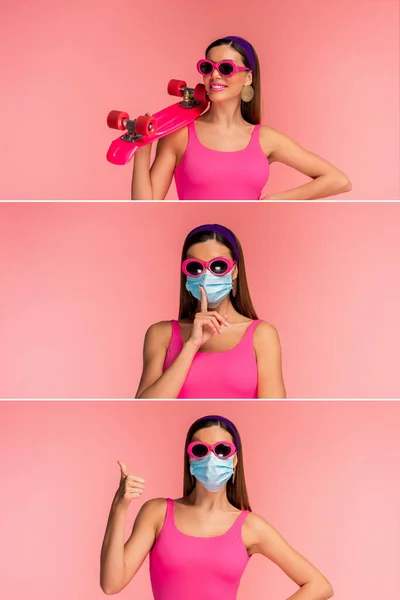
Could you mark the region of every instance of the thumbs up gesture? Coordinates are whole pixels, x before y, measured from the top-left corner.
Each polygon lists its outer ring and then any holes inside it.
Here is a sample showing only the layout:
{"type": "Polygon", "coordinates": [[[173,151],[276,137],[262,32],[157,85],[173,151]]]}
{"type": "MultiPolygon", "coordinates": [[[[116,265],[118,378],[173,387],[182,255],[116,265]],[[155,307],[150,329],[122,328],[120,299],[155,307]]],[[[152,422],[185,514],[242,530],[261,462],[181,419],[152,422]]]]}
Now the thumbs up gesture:
{"type": "Polygon", "coordinates": [[[143,493],[144,489],[145,480],[137,476],[129,474],[126,466],[124,462],[118,461],[120,469],[120,484],[116,494],[115,500],[119,503],[126,505],[129,505],[132,500],[138,498],[143,493]]]}

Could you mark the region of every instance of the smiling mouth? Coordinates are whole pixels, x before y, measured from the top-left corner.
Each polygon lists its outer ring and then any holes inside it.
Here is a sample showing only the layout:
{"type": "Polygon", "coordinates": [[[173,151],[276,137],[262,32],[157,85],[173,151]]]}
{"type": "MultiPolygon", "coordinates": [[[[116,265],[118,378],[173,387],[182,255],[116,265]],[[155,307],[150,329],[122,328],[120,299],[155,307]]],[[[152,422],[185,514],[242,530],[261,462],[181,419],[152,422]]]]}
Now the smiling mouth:
{"type": "Polygon", "coordinates": [[[211,85],[210,83],[210,90],[213,91],[222,91],[227,88],[227,86],[223,84],[212,83],[211,85]]]}

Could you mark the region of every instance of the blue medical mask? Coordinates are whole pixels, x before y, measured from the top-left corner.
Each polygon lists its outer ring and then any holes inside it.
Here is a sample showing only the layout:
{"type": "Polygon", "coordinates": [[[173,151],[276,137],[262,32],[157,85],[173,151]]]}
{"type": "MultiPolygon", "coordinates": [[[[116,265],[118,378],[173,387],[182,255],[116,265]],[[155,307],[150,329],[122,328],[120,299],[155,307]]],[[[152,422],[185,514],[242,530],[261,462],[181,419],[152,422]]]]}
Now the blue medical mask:
{"type": "Polygon", "coordinates": [[[232,476],[234,472],[233,463],[234,455],[226,459],[217,458],[211,451],[210,454],[204,458],[197,460],[191,459],[190,466],[190,472],[209,492],[217,492],[223,487],[232,476]]]}
{"type": "Polygon", "coordinates": [[[216,276],[207,269],[200,277],[193,277],[187,276],[186,283],[186,288],[197,300],[201,301],[201,292],[199,286],[202,286],[205,290],[207,297],[209,308],[216,308],[230,293],[232,289],[232,271],[221,276],[216,276]]]}

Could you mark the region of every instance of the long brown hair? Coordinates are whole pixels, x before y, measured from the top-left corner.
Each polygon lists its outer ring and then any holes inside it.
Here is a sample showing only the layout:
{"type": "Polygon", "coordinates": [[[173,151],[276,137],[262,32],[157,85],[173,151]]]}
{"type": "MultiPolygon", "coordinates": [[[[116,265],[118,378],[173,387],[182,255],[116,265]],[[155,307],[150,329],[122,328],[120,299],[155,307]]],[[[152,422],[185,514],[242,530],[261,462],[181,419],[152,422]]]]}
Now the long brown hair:
{"type": "MultiPolygon", "coordinates": [[[[230,298],[233,306],[237,312],[246,317],[253,320],[259,319],[252,303],[247,281],[243,251],[240,243],[237,237],[231,232],[236,242],[239,254],[237,263],[238,269],[236,295],[231,294],[230,298]]],[[[222,234],[213,232],[204,231],[197,233],[185,240],[182,251],[181,260],[181,264],[187,257],[187,251],[192,245],[210,240],[215,240],[224,245],[229,249],[232,259],[234,259],[235,254],[232,245],[222,234]]],[[[192,317],[195,313],[198,306],[198,300],[187,291],[185,286],[186,282],[186,276],[181,270],[180,289],[180,293],[179,320],[192,317]]]]}
{"type": "MultiPolygon", "coordinates": [[[[241,112],[242,116],[248,123],[256,125],[261,123],[261,94],[260,65],[258,56],[252,45],[250,43],[254,56],[254,69],[252,72],[252,86],[254,90],[254,98],[249,102],[245,102],[241,101],[241,112]]],[[[235,42],[221,38],[211,43],[206,49],[205,56],[207,57],[209,51],[214,47],[225,45],[231,46],[235,50],[242,56],[243,62],[246,67],[251,68],[248,58],[243,48],[235,42]]]]}
{"type": "Polygon", "coordinates": [[[194,435],[198,430],[214,426],[218,426],[226,430],[236,442],[237,448],[237,463],[234,476],[228,480],[226,489],[228,501],[239,510],[251,510],[246,486],[244,469],[243,452],[241,438],[236,426],[230,420],[231,426],[224,421],[221,421],[216,418],[209,418],[205,417],[194,422],[189,429],[186,437],[184,457],[184,469],[183,496],[187,497],[195,490],[196,480],[190,473],[190,464],[187,449],[192,440],[194,435]]]}

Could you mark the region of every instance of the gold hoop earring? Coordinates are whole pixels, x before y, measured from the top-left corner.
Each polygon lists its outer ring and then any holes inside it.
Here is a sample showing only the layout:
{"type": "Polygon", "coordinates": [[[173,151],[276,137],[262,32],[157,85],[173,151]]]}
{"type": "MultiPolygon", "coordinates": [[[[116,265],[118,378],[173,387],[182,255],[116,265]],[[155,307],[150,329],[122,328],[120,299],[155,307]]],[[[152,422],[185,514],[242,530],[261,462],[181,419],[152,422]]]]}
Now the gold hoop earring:
{"type": "Polygon", "coordinates": [[[247,103],[251,101],[253,99],[254,95],[254,89],[251,85],[247,85],[242,88],[241,93],[241,98],[243,102],[247,103]]]}

